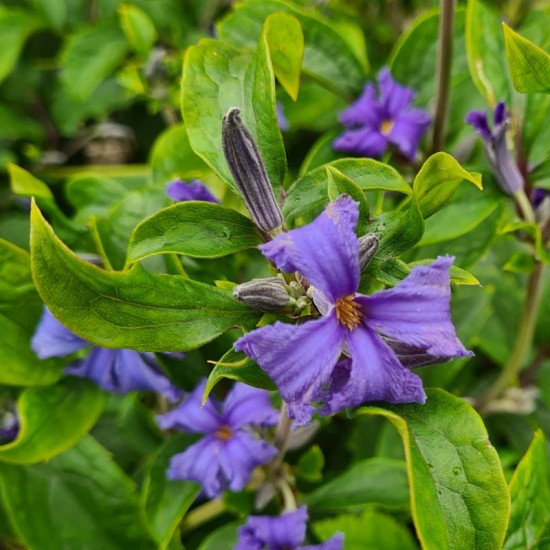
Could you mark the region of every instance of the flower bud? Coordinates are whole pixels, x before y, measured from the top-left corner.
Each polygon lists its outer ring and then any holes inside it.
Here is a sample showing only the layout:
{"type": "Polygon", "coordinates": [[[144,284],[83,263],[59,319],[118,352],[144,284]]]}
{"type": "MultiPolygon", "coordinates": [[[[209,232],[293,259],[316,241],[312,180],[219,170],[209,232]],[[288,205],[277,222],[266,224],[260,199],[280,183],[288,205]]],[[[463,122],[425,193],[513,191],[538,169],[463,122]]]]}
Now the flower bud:
{"type": "Polygon", "coordinates": [[[361,272],[367,266],[374,256],[377,250],[379,243],[379,239],[377,235],[373,233],[369,233],[359,238],[359,263],[361,272]]]}
{"type": "Polygon", "coordinates": [[[284,281],[280,278],[276,277],[257,279],[238,285],[233,288],[233,297],[238,300],[254,308],[264,312],[278,312],[289,306],[291,302],[291,298],[286,289],[284,281]]]}
{"type": "Polygon", "coordinates": [[[272,187],[258,149],[251,135],[244,125],[239,116],[240,110],[232,107],[223,118],[222,127],[222,140],[224,155],[238,188],[255,224],[263,231],[269,233],[282,225],[282,214],[274,196],[272,187]]]}

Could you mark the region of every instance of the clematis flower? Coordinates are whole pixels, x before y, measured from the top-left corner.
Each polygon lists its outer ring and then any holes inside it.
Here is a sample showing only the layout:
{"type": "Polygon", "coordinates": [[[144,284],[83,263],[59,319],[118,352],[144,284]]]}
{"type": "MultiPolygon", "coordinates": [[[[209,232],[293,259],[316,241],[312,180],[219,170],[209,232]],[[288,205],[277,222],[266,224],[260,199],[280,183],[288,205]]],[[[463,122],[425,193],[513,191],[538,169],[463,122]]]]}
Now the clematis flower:
{"type": "Polygon", "coordinates": [[[509,120],[505,104],[501,102],[494,108],[493,117],[494,127],[492,130],[489,124],[486,112],[473,111],[468,114],[465,121],[473,126],[476,131],[482,138],[486,155],[492,167],[493,171],[502,190],[506,193],[512,195],[522,188],[524,184],[523,178],[507,144],[506,135],[509,124],[509,120]]]}
{"type": "Polygon", "coordinates": [[[211,192],[206,185],[197,179],[193,179],[189,183],[179,179],[177,179],[167,185],[166,191],[168,196],[173,200],[179,202],[195,200],[218,203],[220,202],[211,192]]]}
{"type": "Polygon", "coordinates": [[[427,112],[410,106],[416,94],[412,89],[403,86],[394,81],[389,70],[385,68],[378,73],[378,97],[374,85],[369,83],[365,86],[362,95],[339,115],[340,122],[347,128],[334,142],[334,149],[367,157],[381,157],[391,144],[412,162],[416,157],[420,141],[432,121],[427,112]]]}
{"type": "Polygon", "coordinates": [[[343,550],[343,534],[337,534],[329,540],[321,544],[301,546],[306,534],[306,525],[308,517],[307,507],[303,506],[294,511],[288,512],[278,517],[264,516],[249,516],[247,523],[239,529],[239,540],[233,550],[343,550]]]}
{"type": "Polygon", "coordinates": [[[228,488],[234,491],[244,488],[254,468],[271,460],[277,455],[277,449],[254,435],[250,425],[265,426],[274,426],[278,420],[278,413],[271,405],[268,392],[236,382],[222,405],[209,398],[202,407],[201,403],[206,381],[202,381],[186,400],[175,409],[156,418],[161,429],[178,429],[190,433],[201,433],[206,435],[183,452],[172,457],[168,471],[168,479],[192,480],[202,484],[205,494],[209,497],[217,497],[228,488]]]}
{"type": "MultiPolygon", "coordinates": [[[[148,390],[164,395],[169,401],[177,401],[183,394],[164,375],[155,363],[154,354],[142,353],[127,349],[110,349],[94,346],[86,358],[78,360],[65,369],[65,374],[90,379],[107,392],[126,393],[133,391],[148,390]]],[[[90,343],[79,337],[59,322],[45,307],[43,314],[32,339],[31,347],[39,358],[64,357],[72,354],[87,347],[90,343]]]]}
{"type": "Polygon", "coordinates": [[[358,240],[354,231],[358,218],[358,205],[349,196],[343,195],[328,205],[324,212],[311,224],[280,235],[260,247],[264,255],[284,272],[299,272],[314,288],[314,299],[323,316],[296,326],[280,322],[257,329],[240,338],[234,345],[236,350],[242,350],[265,370],[277,385],[288,407],[289,416],[299,425],[309,421],[314,410],[311,401],[324,401],[320,414],[328,414],[369,401],[384,401],[392,403],[425,402],[425,395],[421,380],[400,362],[399,355],[408,356],[411,364],[427,364],[430,356],[440,361],[471,355],[458,340],[450,316],[450,286],[449,269],[453,261],[452,257],[440,257],[430,266],[415,267],[400,284],[368,296],[357,294],[360,276],[358,240]],[[338,363],[343,351],[349,357],[338,363]],[[393,351],[397,344],[404,344],[399,351],[393,351]]]}

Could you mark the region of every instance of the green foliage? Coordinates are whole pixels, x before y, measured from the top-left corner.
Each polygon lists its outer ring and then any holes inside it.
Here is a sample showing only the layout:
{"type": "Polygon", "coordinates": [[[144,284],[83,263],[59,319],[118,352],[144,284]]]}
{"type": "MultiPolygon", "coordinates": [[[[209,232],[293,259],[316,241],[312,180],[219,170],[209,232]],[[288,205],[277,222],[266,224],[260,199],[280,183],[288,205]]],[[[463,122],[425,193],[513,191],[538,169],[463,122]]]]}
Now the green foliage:
{"type": "Polygon", "coordinates": [[[406,453],[411,495],[411,508],[417,532],[423,547],[427,550],[457,549],[474,547],[487,550],[501,547],[507,527],[509,508],[509,496],[502,472],[497,452],[488,439],[487,432],[481,419],[470,405],[442,390],[433,389],[427,391],[428,400],[424,406],[416,404],[379,407],[367,407],[359,410],[357,414],[378,414],[388,418],[401,434],[406,453]]]}
{"type": "Polygon", "coordinates": [[[148,54],[157,38],[157,33],[154,24],[148,15],[141,9],[137,6],[129,4],[124,6],[124,4],[119,7],[119,12],[122,28],[131,47],[139,54],[143,56],[148,54]]]}

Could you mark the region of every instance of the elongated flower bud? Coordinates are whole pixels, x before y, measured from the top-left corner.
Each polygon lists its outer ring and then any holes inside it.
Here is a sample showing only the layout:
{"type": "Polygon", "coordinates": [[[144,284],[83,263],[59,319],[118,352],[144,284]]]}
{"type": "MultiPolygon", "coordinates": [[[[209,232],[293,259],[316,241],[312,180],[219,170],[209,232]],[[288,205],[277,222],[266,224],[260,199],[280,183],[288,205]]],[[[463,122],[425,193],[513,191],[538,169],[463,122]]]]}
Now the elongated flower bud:
{"type": "Polygon", "coordinates": [[[233,296],[238,300],[256,309],[266,312],[279,312],[290,305],[291,298],[286,289],[284,281],[280,278],[276,277],[257,279],[238,285],[233,288],[233,296]]]}
{"type": "Polygon", "coordinates": [[[251,135],[246,128],[239,116],[240,110],[236,108],[231,108],[222,120],[222,141],[225,158],[245,203],[255,224],[262,230],[269,233],[282,225],[282,215],[276,200],[264,165],[257,147],[251,135]]]}
{"type": "Polygon", "coordinates": [[[379,239],[377,235],[373,233],[369,233],[359,238],[359,262],[361,271],[367,266],[374,256],[378,248],[379,243],[379,239]]]}

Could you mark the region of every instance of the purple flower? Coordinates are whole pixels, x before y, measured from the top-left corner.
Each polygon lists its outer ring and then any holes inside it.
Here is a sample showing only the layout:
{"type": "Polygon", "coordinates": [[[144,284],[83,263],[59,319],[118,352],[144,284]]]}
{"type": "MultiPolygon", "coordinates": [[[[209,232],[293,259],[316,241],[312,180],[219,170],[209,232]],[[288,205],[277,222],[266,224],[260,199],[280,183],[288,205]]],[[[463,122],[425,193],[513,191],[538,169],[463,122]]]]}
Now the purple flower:
{"type": "MultiPolygon", "coordinates": [[[[162,373],[154,361],[154,355],[126,349],[110,349],[94,346],[87,357],[76,361],[65,369],[65,374],[90,379],[103,389],[110,392],[123,393],[142,390],[149,390],[165,395],[168,400],[175,401],[179,399],[182,394],[162,373]]],[[[90,345],[87,341],[79,337],[60,323],[46,307],[32,339],[32,350],[42,359],[53,357],[63,357],[74,353],[90,345]]]]}
{"type": "Polygon", "coordinates": [[[536,188],[532,190],[531,197],[531,202],[535,209],[539,209],[542,205],[545,200],[550,200],[550,189],[540,188],[536,188]]]}
{"type": "Polygon", "coordinates": [[[180,202],[187,201],[201,201],[218,203],[220,202],[211,192],[206,185],[197,179],[193,179],[189,183],[179,179],[176,180],[167,185],[166,190],[167,194],[172,200],[180,202]]]}
{"type": "Polygon", "coordinates": [[[217,497],[228,488],[234,491],[244,488],[254,468],[273,459],[277,453],[277,449],[254,435],[250,425],[267,426],[275,425],[278,420],[278,413],[271,405],[268,392],[239,383],[235,384],[222,405],[209,398],[202,407],[200,406],[206,383],[202,381],[182,404],[172,411],[157,417],[159,426],[163,429],[179,429],[189,433],[201,433],[206,435],[202,439],[171,459],[168,474],[169,479],[193,480],[202,484],[205,494],[209,497],[217,497]]]}
{"type": "Polygon", "coordinates": [[[289,130],[290,129],[290,125],[286,117],[284,111],[283,106],[278,100],[276,103],[276,112],[278,124],[281,131],[285,132],[289,130]]]}
{"type": "Polygon", "coordinates": [[[431,122],[430,116],[423,110],[410,107],[416,93],[412,89],[402,86],[394,81],[389,70],[385,68],[378,73],[378,99],[374,85],[367,83],[360,98],[340,114],[340,122],[348,128],[334,141],[334,148],[339,151],[348,152],[367,157],[380,157],[387,149],[390,144],[394,146],[411,161],[415,159],[421,139],[431,122]]]}
{"type": "Polygon", "coordinates": [[[249,516],[247,523],[239,529],[239,540],[233,550],[295,550],[299,549],[306,550],[343,550],[343,535],[337,534],[329,540],[324,543],[317,545],[300,546],[305,537],[308,516],[307,507],[303,506],[294,511],[288,512],[278,517],[264,516],[249,516]]]}
{"type": "Polygon", "coordinates": [[[523,188],[524,182],[522,176],[507,144],[506,135],[509,124],[509,120],[505,104],[501,102],[494,108],[493,117],[494,127],[492,131],[488,121],[487,113],[483,112],[473,111],[468,114],[465,121],[473,126],[476,131],[482,138],[486,155],[492,167],[493,171],[502,190],[506,193],[511,195],[523,188]]]}
{"type": "Polygon", "coordinates": [[[5,445],[15,440],[19,434],[20,424],[18,416],[14,406],[10,406],[8,410],[3,413],[3,416],[0,421],[0,445],[5,445]]]}
{"type": "MultiPolygon", "coordinates": [[[[358,241],[354,231],[358,217],[357,203],[345,195],[329,204],[323,213],[311,224],[278,236],[273,240],[260,246],[262,253],[284,272],[299,271],[314,288],[314,299],[323,316],[299,325],[278,322],[249,332],[235,343],[235,350],[242,350],[259,364],[275,382],[288,406],[289,414],[299,424],[308,423],[313,411],[311,401],[324,401],[320,414],[328,414],[369,401],[384,401],[392,403],[425,402],[425,395],[421,380],[400,362],[399,355],[412,355],[411,365],[422,354],[443,360],[470,355],[457,338],[450,316],[450,288],[449,269],[453,261],[452,257],[440,257],[430,266],[417,267],[397,286],[367,296],[356,294],[360,276],[358,241]],[[396,343],[406,344],[399,352],[392,350],[396,343]],[[338,363],[342,351],[349,357],[338,363]]],[[[417,364],[425,364],[431,361],[422,360],[417,364]]]]}

